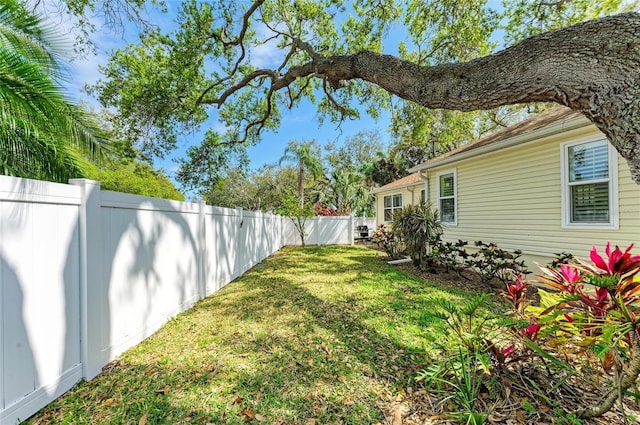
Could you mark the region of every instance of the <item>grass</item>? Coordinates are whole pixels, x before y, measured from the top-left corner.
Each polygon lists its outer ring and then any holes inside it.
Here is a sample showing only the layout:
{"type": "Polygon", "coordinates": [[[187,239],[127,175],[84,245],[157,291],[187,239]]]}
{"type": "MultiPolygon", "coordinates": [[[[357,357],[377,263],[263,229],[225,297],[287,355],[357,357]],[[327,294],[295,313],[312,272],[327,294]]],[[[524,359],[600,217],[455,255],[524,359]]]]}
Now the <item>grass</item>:
{"type": "Polygon", "coordinates": [[[285,248],[223,289],[172,320],[151,337],[125,353],[95,380],[82,383],[31,418],[29,424],[244,424],[249,420],[271,424],[373,424],[384,421],[383,403],[404,392],[446,331],[441,323],[425,320],[425,312],[433,310],[436,298],[445,298],[455,303],[462,302],[472,294],[441,287],[400,271],[380,261],[376,252],[362,247],[334,247],[285,248]]]}

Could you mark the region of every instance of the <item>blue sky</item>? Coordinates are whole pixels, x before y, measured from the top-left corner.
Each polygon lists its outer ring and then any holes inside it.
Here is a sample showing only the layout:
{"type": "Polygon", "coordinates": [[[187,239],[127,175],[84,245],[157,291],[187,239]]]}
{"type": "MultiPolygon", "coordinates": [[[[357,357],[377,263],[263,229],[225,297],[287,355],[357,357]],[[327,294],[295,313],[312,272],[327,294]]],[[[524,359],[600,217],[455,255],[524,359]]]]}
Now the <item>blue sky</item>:
{"type": "MultiPolygon", "coordinates": [[[[390,114],[385,111],[377,121],[363,112],[361,119],[344,121],[339,127],[335,123],[326,122],[321,125],[314,105],[306,100],[298,107],[283,114],[281,125],[277,132],[263,132],[262,142],[248,149],[251,169],[256,169],[265,164],[278,162],[290,140],[315,140],[323,145],[329,142],[340,144],[346,139],[362,131],[377,129],[382,136],[384,142],[389,142],[386,130],[390,121],[390,114]]],[[[137,39],[137,29],[129,25],[123,34],[115,34],[106,29],[100,29],[101,23],[97,23],[97,30],[92,38],[97,48],[97,55],[90,54],[83,58],[75,58],[69,65],[71,79],[67,88],[71,99],[90,104],[96,111],[101,109],[97,100],[86,93],[83,88],[94,83],[101,78],[99,66],[107,63],[109,53],[137,39]]],[[[200,134],[182,136],[177,150],[164,159],[154,158],[154,165],[165,170],[171,178],[177,168],[176,158],[184,157],[187,148],[200,142],[200,134]]],[[[276,53],[267,47],[253,54],[253,60],[266,65],[277,60],[276,53]]],[[[156,14],[151,14],[152,22],[166,29],[175,25],[170,18],[156,14]]],[[[180,2],[168,0],[169,10],[174,12],[180,2]]],[[[213,119],[206,124],[215,129],[219,124],[213,119]]]]}
{"type": "MultiPolygon", "coordinates": [[[[338,144],[361,131],[378,129],[385,143],[391,142],[387,130],[390,120],[390,113],[384,112],[378,120],[373,119],[363,112],[361,119],[345,121],[338,128],[335,124],[328,122],[321,124],[314,106],[309,102],[303,102],[300,107],[284,113],[280,128],[275,132],[264,132],[261,143],[249,148],[250,166],[254,170],[264,164],[277,162],[282,155],[289,140],[315,140],[322,145],[331,142],[338,144]]],[[[97,50],[97,54],[74,60],[70,68],[72,77],[68,89],[72,99],[87,102],[97,110],[101,109],[98,102],[83,91],[84,85],[94,83],[101,77],[98,66],[106,64],[110,52],[137,40],[137,29],[133,26],[128,26],[123,34],[115,34],[106,29],[101,28],[101,22],[95,22],[97,30],[93,36],[97,50]]],[[[200,143],[200,134],[185,136],[180,140],[178,149],[166,158],[154,160],[156,167],[164,169],[171,178],[177,167],[175,158],[184,157],[186,149],[191,145],[200,143]]],[[[251,53],[256,66],[267,66],[277,61],[281,53],[270,47],[266,46],[251,53]]],[[[165,30],[171,29],[175,24],[170,16],[151,13],[149,18],[154,24],[159,25],[165,30]]],[[[181,2],[174,0],[167,0],[169,11],[174,13],[181,2]]],[[[397,53],[396,46],[393,42],[386,51],[391,54],[397,53]]],[[[489,0],[490,7],[499,7],[500,0],[489,0]]],[[[214,129],[220,125],[213,119],[207,124],[214,129]]]]}

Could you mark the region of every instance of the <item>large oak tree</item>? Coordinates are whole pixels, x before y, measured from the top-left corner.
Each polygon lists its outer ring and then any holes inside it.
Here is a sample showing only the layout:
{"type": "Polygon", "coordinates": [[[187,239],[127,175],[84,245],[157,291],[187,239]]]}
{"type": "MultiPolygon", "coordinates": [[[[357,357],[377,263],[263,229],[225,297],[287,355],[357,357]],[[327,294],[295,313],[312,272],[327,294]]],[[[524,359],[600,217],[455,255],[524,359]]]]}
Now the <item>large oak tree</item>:
{"type": "Polygon", "coordinates": [[[487,2],[480,0],[449,2],[397,2],[355,1],[346,6],[335,0],[313,1],[257,0],[253,2],[184,3],[178,19],[179,28],[167,34],[158,29],[146,30],[140,43],[115,52],[109,65],[104,68],[105,80],[97,86],[103,104],[117,108],[125,131],[158,152],[172,148],[179,131],[200,126],[214,110],[228,130],[217,145],[258,141],[262,131],[276,129],[284,110],[295,107],[304,97],[316,100],[319,110],[335,120],[358,115],[355,104],[371,113],[390,104],[390,94],[425,107],[467,111],[530,102],[555,102],[581,112],[601,130],[631,166],[633,179],[640,184],[640,15],[633,13],[618,14],[533,36],[498,53],[469,60],[482,52],[482,43],[468,43],[469,51],[448,56],[446,47],[460,41],[456,38],[487,40],[488,34],[471,31],[473,27],[490,28],[479,11],[487,2]],[[384,36],[404,25],[418,51],[428,51],[436,60],[424,65],[402,58],[405,45],[398,55],[382,54],[384,36]],[[429,8],[438,6],[449,32],[443,36],[435,26],[421,28],[422,23],[434,21],[429,8]]]}

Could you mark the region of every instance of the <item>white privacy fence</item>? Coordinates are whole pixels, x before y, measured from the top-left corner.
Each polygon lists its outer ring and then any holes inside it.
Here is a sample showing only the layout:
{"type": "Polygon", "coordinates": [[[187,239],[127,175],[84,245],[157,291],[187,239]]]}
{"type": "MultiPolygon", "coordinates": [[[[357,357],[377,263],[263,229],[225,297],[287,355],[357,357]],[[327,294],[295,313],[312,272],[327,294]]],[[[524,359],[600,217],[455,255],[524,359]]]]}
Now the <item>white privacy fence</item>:
{"type": "MultiPolygon", "coordinates": [[[[152,334],[170,318],[189,308],[198,300],[215,292],[285,245],[300,244],[299,236],[288,218],[275,215],[144,197],[100,190],[98,182],[76,179],[71,186],[0,176],[0,424],[13,424],[28,417],[70,388],[82,378],[91,379],[101,372],[102,367],[121,353],[152,334]]],[[[318,217],[307,220],[306,243],[311,244],[352,244],[354,225],[375,226],[375,218],[366,223],[349,217],[318,217]]]]}

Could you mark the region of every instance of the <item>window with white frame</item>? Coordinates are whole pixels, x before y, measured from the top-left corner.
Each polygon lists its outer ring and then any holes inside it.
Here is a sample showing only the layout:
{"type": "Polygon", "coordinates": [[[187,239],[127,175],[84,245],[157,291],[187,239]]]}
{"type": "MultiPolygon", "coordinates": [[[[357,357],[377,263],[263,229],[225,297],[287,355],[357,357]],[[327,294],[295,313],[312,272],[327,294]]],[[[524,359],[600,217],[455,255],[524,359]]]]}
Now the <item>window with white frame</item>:
{"type": "Polygon", "coordinates": [[[569,227],[617,227],[617,218],[614,212],[614,207],[617,203],[617,177],[616,154],[606,139],[577,143],[567,143],[562,146],[563,168],[563,225],[569,227]]]}
{"type": "Polygon", "coordinates": [[[384,221],[392,221],[394,212],[402,209],[402,202],[403,204],[402,194],[396,194],[384,196],[384,221]]]}
{"type": "Polygon", "coordinates": [[[443,223],[450,224],[457,224],[456,193],[456,172],[447,172],[438,175],[438,207],[440,214],[440,219],[443,223]]]}
{"type": "Polygon", "coordinates": [[[424,189],[420,190],[420,201],[421,203],[425,203],[426,201],[426,191],[427,190],[424,189]]]}

